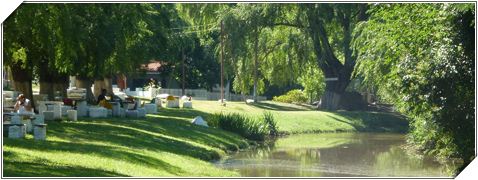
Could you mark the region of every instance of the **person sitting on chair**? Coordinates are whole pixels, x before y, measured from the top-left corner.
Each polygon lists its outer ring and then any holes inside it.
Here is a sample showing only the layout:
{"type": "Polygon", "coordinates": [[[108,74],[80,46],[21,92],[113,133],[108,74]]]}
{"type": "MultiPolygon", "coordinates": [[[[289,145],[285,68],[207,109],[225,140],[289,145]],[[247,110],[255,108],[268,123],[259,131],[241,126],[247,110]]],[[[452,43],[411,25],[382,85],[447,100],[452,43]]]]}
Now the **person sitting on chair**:
{"type": "Polygon", "coordinates": [[[137,104],[134,98],[135,97],[128,96],[126,97],[124,102],[128,104],[125,108],[129,110],[136,110],[137,108],[137,104]],[[130,104],[133,104],[131,107],[130,104]]]}
{"type": "Polygon", "coordinates": [[[106,89],[103,89],[102,88],[101,93],[98,97],[97,103],[101,106],[108,109],[112,109],[112,105],[106,100],[106,93],[107,93],[106,89]]]}
{"type": "Polygon", "coordinates": [[[28,99],[22,94],[20,94],[17,98],[17,100],[14,106],[14,110],[18,112],[19,113],[33,113],[32,107],[31,105],[31,101],[28,99]]]}

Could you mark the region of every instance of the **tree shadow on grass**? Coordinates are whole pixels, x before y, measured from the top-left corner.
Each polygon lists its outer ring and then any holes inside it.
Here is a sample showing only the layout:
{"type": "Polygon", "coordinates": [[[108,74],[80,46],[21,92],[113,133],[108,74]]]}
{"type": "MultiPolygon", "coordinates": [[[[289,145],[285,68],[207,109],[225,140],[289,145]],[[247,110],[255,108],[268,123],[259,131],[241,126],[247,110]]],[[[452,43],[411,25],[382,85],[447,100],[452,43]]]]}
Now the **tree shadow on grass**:
{"type": "Polygon", "coordinates": [[[49,125],[52,130],[48,132],[50,135],[64,138],[68,138],[72,141],[79,140],[86,141],[95,141],[127,147],[131,147],[135,149],[144,149],[154,151],[163,151],[205,160],[217,159],[220,155],[215,151],[209,150],[199,146],[194,145],[190,143],[167,137],[162,136],[160,135],[161,129],[157,129],[156,132],[142,129],[136,128],[134,126],[136,120],[125,120],[131,122],[123,124],[125,126],[119,125],[120,120],[113,124],[99,123],[67,123],[57,124],[52,128],[50,124],[49,125]]]}
{"type": "Polygon", "coordinates": [[[313,109],[309,107],[304,105],[298,105],[296,106],[301,106],[304,108],[300,108],[288,106],[277,104],[265,102],[256,102],[258,103],[253,103],[247,104],[261,109],[276,111],[304,111],[311,110],[313,109]]]}
{"type": "Polygon", "coordinates": [[[238,135],[219,129],[208,127],[209,128],[194,125],[190,122],[195,116],[200,116],[207,121],[212,115],[212,114],[192,109],[162,109],[158,115],[151,115],[146,119],[133,124],[123,124],[135,127],[164,134],[169,136],[178,137],[182,139],[185,139],[225,150],[236,150],[239,148],[243,148],[247,146],[247,142],[238,135]]]}
{"type": "MultiPolygon", "coordinates": [[[[184,172],[181,169],[159,159],[151,156],[146,156],[138,153],[130,152],[122,148],[99,145],[90,144],[82,143],[62,142],[54,141],[35,141],[20,139],[22,140],[12,140],[7,143],[11,146],[28,149],[34,149],[38,151],[51,152],[63,152],[78,153],[92,155],[114,159],[147,166],[165,170],[167,172],[175,175],[179,175],[184,172]]],[[[5,159],[15,159],[15,154],[11,152],[8,153],[4,152],[5,159]]],[[[91,174],[87,171],[84,172],[80,170],[75,169],[75,172],[85,174],[82,176],[96,176],[95,174],[91,174]]],[[[13,166],[19,166],[15,161],[13,166]]],[[[50,172],[51,173],[57,173],[61,174],[62,172],[50,172]]],[[[46,161],[42,159],[36,162],[46,161]]],[[[83,167],[78,167],[81,169],[88,169],[83,167]]],[[[62,167],[66,167],[71,165],[59,166],[62,167]]],[[[60,171],[64,170],[61,168],[57,168],[60,171]]],[[[104,175],[109,176],[108,173],[104,175]]]]}
{"type": "Polygon", "coordinates": [[[181,118],[192,119],[197,116],[200,116],[204,118],[211,116],[211,115],[212,114],[201,111],[200,111],[193,109],[185,109],[167,108],[160,108],[157,115],[162,116],[170,117],[181,118]]]}
{"type": "MultiPolygon", "coordinates": [[[[140,129],[173,137],[183,139],[194,142],[218,148],[224,150],[237,150],[241,148],[247,147],[247,141],[243,140],[240,136],[229,132],[211,127],[203,127],[194,125],[187,120],[182,119],[177,117],[163,116],[150,116],[145,119],[135,120],[133,122],[129,121],[120,120],[113,123],[119,125],[140,129]]],[[[189,114],[188,116],[195,116],[199,114],[189,114]]],[[[106,123],[112,123],[108,120],[102,121],[106,123]]],[[[203,119],[207,120],[207,116],[203,119]]]]}
{"type": "Polygon", "coordinates": [[[158,117],[160,118],[150,118],[145,122],[140,122],[131,126],[151,131],[156,131],[160,128],[162,128],[159,132],[162,134],[187,140],[199,143],[218,148],[224,150],[237,150],[241,148],[247,147],[247,141],[243,140],[241,136],[229,132],[211,127],[204,127],[195,125],[189,122],[184,121],[180,121],[168,118],[158,117]]]}
{"type": "Polygon", "coordinates": [[[404,133],[408,132],[409,126],[409,122],[402,116],[395,114],[390,113],[374,112],[352,111],[342,111],[338,112],[331,112],[334,116],[326,114],[329,117],[337,121],[345,123],[350,125],[354,127],[357,131],[364,132],[387,132],[400,133],[404,133]],[[345,121],[336,117],[335,116],[341,116],[347,119],[349,119],[352,121],[345,121]]]}
{"type": "Polygon", "coordinates": [[[53,166],[45,164],[43,160],[33,162],[29,162],[15,161],[4,159],[3,165],[4,177],[108,177],[127,176],[125,175],[114,172],[97,169],[89,168],[78,166],[53,166]]]}
{"type": "MultiPolygon", "coordinates": [[[[179,138],[203,144],[225,150],[236,150],[239,148],[247,147],[247,141],[243,140],[240,136],[223,130],[211,127],[207,128],[191,124],[192,119],[197,116],[202,116],[206,121],[212,114],[192,109],[161,108],[158,114],[149,115],[145,118],[134,119],[132,118],[122,118],[100,119],[83,119],[87,122],[93,122],[104,123],[114,125],[119,125],[127,127],[135,128],[151,132],[179,138]]],[[[212,158],[219,158],[219,157],[213,154],[212,158]]],[[[206,160],[212,160],[210,159],[200,158],[206,160]]]]}
{"type": "MultiPolygon", "coordinates": [[[[68,152],[86,154],[115,159],[138,164],[142,164],[163,169],[171,174],[180,175],[184,173],[182,169],[174,166],[157,158],[134,152],[138,149],[144,149],[156,152],[167,152],[175,154],[188,156],[205,160],[219,159],[218,151],[207,149],[187,141],[206,145],[225,150],[236,150],[240,147],[247,146],[247,142],[235,134],[212,128],[207,128],[194,125],[186,120],[180,118],[190,118],[200,115],[206,118],[210,114],[195,110],[174,110],[162,112],[161,117],[151,117],[136,119],[115,118],[109,119],[92,119],[88,118],[78,122],[60,122],[52,121],[48,122],[48,136],[59,138],[70,142],[46,141],[34,141],[27,139],[7,139],[5,143],[9,146],[48,152],[56,151],[61,152],[68,152]],[[103,143],[106,145],[98,145],[98,143],[103,143]]],[[[125,176],[123,175],[99,170],[88,174],[88,168],[65,165],[53,168],[44,168],[52,172],[45,173],[41,171],[33,173],[26,171],[22,173],[17,166],[40,166],[35,162],[13,162],[7,162],[15,166],[7,170],[9,175],[14,176],[105,176],[125,176]],[[71,172],[61,172],[71,168],[76,170],[71,172]]],[[[4,157],[13,159],[13,152],[4,152],[4,157]]]]}

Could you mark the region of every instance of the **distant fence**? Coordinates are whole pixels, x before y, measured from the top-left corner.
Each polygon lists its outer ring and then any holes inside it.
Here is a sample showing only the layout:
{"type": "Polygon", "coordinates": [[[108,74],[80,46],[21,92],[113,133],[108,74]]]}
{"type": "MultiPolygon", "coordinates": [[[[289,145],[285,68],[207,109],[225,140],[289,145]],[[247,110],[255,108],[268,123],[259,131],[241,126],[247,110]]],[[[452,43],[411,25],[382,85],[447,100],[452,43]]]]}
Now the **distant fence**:
{"type": "MultiPolygon", "coordinates": [[[[219,100],[220,98],[220,93],[218,92],[208,92],[207,90],[203,89],[185,89],[185,94],[192,96],[194,99],[201,100],[219,100]]],[[[253,99],[253,96],[249,95],[243,95],[231,93],[225,93],[224,98],[228,101],[244,101],[247,99],[253,99]]],[[[149,91],[143,91],[142,88],[137,88],[136,91],[130,91],[127,89],[125,93],[128,95],[135,96],[151,97],[151,92],[149,91]]],[[[169,94],[175,96],[182,96],[182,89],[171,89],[161,88],[158,93],[159,94],[169,94]]],[[[262,101],[266,100],[266,96],[257,96],[258,101],[262,101]]]]}

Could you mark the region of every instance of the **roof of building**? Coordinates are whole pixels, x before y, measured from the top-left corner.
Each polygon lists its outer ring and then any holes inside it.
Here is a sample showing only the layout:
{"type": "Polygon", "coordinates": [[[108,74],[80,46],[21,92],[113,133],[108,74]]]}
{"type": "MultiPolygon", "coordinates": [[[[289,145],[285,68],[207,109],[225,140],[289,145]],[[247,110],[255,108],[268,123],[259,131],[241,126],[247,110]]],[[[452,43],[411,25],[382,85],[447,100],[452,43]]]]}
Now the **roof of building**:
{"type": "Polygon", "coordinates": [[[155,71],[159,71],[160,66],[161,68],[161,63],[163,62],[159,61],[151,61],[147,64],[143,64],[141,65],[141,69],[143,69],[151,72],[155,71]]]}

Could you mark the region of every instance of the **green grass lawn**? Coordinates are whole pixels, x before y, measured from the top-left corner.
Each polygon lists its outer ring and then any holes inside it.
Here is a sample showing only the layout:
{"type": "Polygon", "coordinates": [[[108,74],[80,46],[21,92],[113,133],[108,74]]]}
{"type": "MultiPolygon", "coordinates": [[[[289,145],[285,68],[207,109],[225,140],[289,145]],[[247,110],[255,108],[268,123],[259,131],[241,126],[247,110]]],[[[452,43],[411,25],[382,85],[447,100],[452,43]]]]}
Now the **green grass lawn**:
{"type": "Polygon", "coordinates": [[[78,122],[48,122],[47,141],[35,141],[30,134],[26,139],[17,140],[5,138],[3,148],[3,168],[4,176],[191,176],[239,176],[234,172],[220,169],[207,162],[213,159],[217,159],[228,151],[246,147],[247,142],[235,134],[211,128],[205,128],[191,125],[187,119],[180,115],[175,117],[151,115],[143,119],[85,119],[78,122]]]}
{"type": "Polygon", "coordinates": [[[213,128],[198,127],[190,124],[191,119],[196,116],[202,116],[206,118],[217,112],[235,112],[252,116],[262,116],[263,111],[269,111],[274,114],[281,133],[363,131],[405,132],[408,126],[406,121],[392,114],[368,112],[325,112],[313,110],[307,106],[303,106],[271,102],[266,102],[249,105],[242,102],[228,102],[226,107],[220,106],[217,101],[193,101],[193,109],[160,109],[158,115],[150,115],[146,118],[140,119],[121,119],[117,118],[101,119],[81,119],[77,122],[58,121],[47,121],[47,141],[35,141],[30,134],[24,139],[12,139],[4,138],[3,145],[3,172],[5,177],[16,176],[132,176],[140,177],[149,176],[185,176],[189,177],[206,176],[240,176],[236,172],[220,169],[209,163],[210,160],[217,159],[231,151],[247,147],[248,143],[245,139],[235,134],[213,128]]]}
{"type": "Polygon", "coordinates": [[[392,113],[355,111],[347,111],[329,112],[313,110],[311,106],[299,105],[266,101],[260,103],[248,104],[241,102],[227,102],[226,106],[220,106],[218,102],[214,101],[194,101],[193,106],[196,110],[210,114],[224,112],[234,112],[244,114],[255,117],[262,116],[262,112],[269,111],[274,115],[276,121],[280,132],[287,134],[322,132],[352,132],[356,131],[365,132],[406,132],[408,129],[408,123],[404,118],[392,113]]]}

